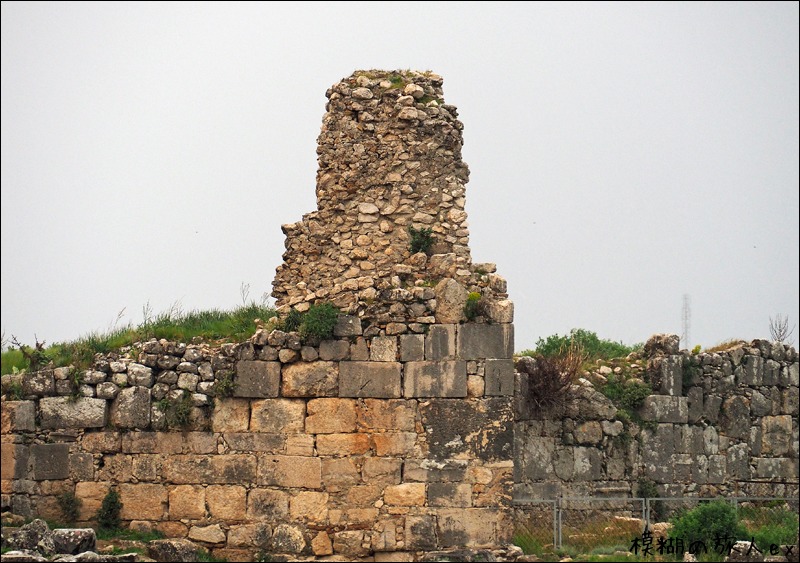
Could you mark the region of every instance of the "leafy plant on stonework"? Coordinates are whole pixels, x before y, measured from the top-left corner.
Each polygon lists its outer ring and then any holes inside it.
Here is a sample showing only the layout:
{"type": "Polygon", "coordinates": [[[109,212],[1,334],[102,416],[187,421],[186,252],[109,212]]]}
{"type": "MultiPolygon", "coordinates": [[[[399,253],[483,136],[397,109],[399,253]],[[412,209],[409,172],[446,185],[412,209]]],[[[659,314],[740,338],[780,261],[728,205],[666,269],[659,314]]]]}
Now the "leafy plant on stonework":
{"type": "Polygon", "coordinates": [[[467,319],[471,321],[481,314],[481,308],[480,304],[481,294],[477,292],[471,292],[468,296],[466,303],[464,307],[464,313],[467,319]]]}
{"type": "Polygon", "coordinates": [[[233,377],[233,372],[230,370],[223,370],[217,373],[217,379],[214,387],[216,396],[221,398],[232,397],[237,385],[233,377]]]}
{"type": "Polygon", "coordinates": [[[411,253],[414,254],[421,252],[428,254],[429,250],[433,243],[433,232],[431,228],[423,227],[419,229],[415,229],[413,226],[409,226],[408,230],[410,237],[410,241],[409,248],[411,253]]]}
{"type": "Polygon", "coordinates": [[[692,349],[691,353],[692,355],[696,355],[699,354],[702,348],[700,344],[698,344],[692,349]]]}
{"type": "Polygon", "coordinates": [[[22,400],[24,397],[24,393],[22,385],[19,381],[12,381],[7,385],[5,393],[10,400],[22,400]]]}
{"type": "Polygon", "coordinates": [[[191,419],[191,414],[193,406],[191,395],[187,390],[183,390],[180,398],[174,399],[164,398],[156,404],[165,414],[167,424],[169,427],[186,428],[190,425],[191,419]]]}
{"type": "Polygon", "coordinates": [[[107,528],[109,529],[101,529],[97,531],[97,539],[104,540],[123,539],[121,540],[144,542],[144,543],[165,538],[164,533],[158,530],[151,530],[145,531],[134,529],[107,528]]]}
{"type": "Polygon", "coordinates": [[[119,530],[121,523],[121,515],[122,504],[116,489],[111,488],[105,496],[97,513],[96,518],[100,530],[119,530]]]}
{"type": "Polygon", "coordinates": [[[334,331],[340,312],[332,303],[326,302],[322,302],[312,305],[303,317],[299,330],[301,336],[304,340],[319,341],[332,338],[334,331]]]}
{"type": "Polygon", "coordinates": [[[632,346],[628,346],[622,343],[599,338],[596,333],[582,329],[572,329],[568,335],[551,335],[544,339],[539,338],[534,349],[522,351],[520,355],[528,355],[533,356],[537,354],[545,356],[552,356],[560,354],[562,350],[574,343],[580,345],[585,356],[585,363],[595,362],[599,359],[608,360],[626,357],[631,353],[642,348],[642,344],[636,344],[632,346]]]}
{"type": "Polygon", "coordinates": [[[286,317],[283,321],[283,330],[287,332],[298,331],[303,321],[303,314],[295,309],[290,309],[290,310],[286,317]]]}
{"type": "Polygon", "coordinates": [[[81,386],[83,385],[85,376],[84,371],[73,366],[70,368],[69,375],[69,379],[71,383],[71,392],[68,398],[69,401],[74,402],[82,397],[81,390],[81,386]]]}
{"type": "Polygon", "coordinates": [[[646,397],[653,394],[652,387],[648,384],[643,382],[631,380],[626,381],[616,378],[614,374],[609,374],[606,384],[601,387],[601,392],[613,402],[617,406],[631,414],[641,407],[646,397]]]}
{"type": "Polygon", "coordinates": [[[57,499],[58,504],[67,523],[71,524],[77,521],[79,517],[80,509],[82,505],[82,501],[71,491],[66,491],[59,495],[57,499]]]}
{"type": "Polygon", "coordinates": [[[796,512],[790,509],[785,503],[778,506],[754,506],[750,503],[745,503],[739,506],[738,514],[748,533],[747,538],[752,537],[760,548],[767,548],[771,545],[796,545],[798,541],[798,532],[800,521],[796,512]]]}
{"type": "Polygon", "coordinates": [[[207,551],[199,548],[196,552],[196,558],[198,562],[210,562],[214,563],[218,562],[223,563],[227,563],[228,559],[221,557],[217,557],[211,554],[207,551]]]}
{"type": "MultiPolygon", "coordinates": [[[[642,498],[649,499],[658,498],[660,495],[655,482],[645,477],[640,477],[637,482],[638,490],[638,496],[642,498]]],[[[655,501],[650,501],[650,522],[657,522],[660,518],[664,516],[664,502],[659,500],[655,501]]]]}
{"type": "Polygon", "coordinates": [[[726,539],[733,542],[750,538],[747,531],[738,519],[736,506],[725,500],[720,499],[708,502],[703,502],[693,509],[677,513],[671,520],[673,525],[668,533],[670,538],[681,539],[687,547],[695,541],[702,541],[711,550],[715,544],[715,539],[726,539]]]}

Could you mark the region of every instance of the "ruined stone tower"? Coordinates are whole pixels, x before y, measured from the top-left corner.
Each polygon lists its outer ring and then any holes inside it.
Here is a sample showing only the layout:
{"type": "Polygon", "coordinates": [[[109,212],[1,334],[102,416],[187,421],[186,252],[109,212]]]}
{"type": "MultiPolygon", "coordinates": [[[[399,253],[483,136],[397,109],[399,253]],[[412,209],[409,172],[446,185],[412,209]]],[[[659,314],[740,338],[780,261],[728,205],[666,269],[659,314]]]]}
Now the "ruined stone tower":
{"type": "Polygon", "coordinates": [[[328,102],[318,143],[317,210],[304,216],[299,222],[282,226],[287,238],[283,264],[278,267],[272,290],[279,307],[293,306],[303,312],[313,302],[327,299],[343,310],[383,329],[390,322],[426,323],[436,315],[433,292],[424,288],[447,277],[483,295],[485,308],[508,317],[510,303],[489,305],[506,298],[504,283],[495,275],[480,281],[490,268],[483,264],[477,277],[473,272],[469,247],[465,192],[469,171],[461,158],[462,136],[456,108],[443,101],[442,78],[435,74],[404,71],[358,71],[327,90],[328,102]],[[426,252],[411,253],[411,232],[429,229],[433,240],[426,252]]]}

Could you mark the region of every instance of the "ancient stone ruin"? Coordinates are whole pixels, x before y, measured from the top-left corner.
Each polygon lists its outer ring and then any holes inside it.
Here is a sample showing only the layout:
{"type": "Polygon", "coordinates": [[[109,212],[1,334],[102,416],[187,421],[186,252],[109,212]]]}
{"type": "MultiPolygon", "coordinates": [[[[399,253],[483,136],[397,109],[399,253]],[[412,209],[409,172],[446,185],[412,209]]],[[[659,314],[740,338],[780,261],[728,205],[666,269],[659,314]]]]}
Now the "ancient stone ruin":
{"type": "MultiPolygon", "coordinates": [[[[798,496],[798,356],[794,347],[758,340],[699,355],[678,349],[677,336],[654,336],[640,355],[583,374],[556,405],[544,410],[531,400],[530,358],[514,364],[513,306],[494,264],[471,262],[465,208],[467,166],[461,161],[462,127],[454,107],[443,102],[442,79],[432,73],[360,71],[332,86],[318,146],[317,210],[284,227],[287,248],[272,285],[282,320],[266,320],[246,342],[217,345],[151,340],[96,358],[90,368],[59,367],[2,377],[2,512],[62,521],[61,497],[68,493],[81,501],[75,526],[90,527],[109,490],[118,493],[124,527],[159,531],[171,539],[150,547],[160,561],[176,550],[191,554],[196,547],[229,560],[250,560],[259,553],[291,560],[331,556],[339,560],[400,561],[440,560],[442,550],[494,550],[477,556],[513,560],[521,552],[509,547],[518,517],[513,502],[570,497],[632,497],[640,494],[644,479],[662,496],[798,496]],[[292,315],[332,304],[337,310],[332,336],[317,340],[287,324],[292,315]],[[646,396],[627,413],[599,390],[614,376],[620,385],[649,385],[646,396]]],[[[33,531],[48,532],[40,523],[20,531],[11,543],[18,549],[33,531]]]]}

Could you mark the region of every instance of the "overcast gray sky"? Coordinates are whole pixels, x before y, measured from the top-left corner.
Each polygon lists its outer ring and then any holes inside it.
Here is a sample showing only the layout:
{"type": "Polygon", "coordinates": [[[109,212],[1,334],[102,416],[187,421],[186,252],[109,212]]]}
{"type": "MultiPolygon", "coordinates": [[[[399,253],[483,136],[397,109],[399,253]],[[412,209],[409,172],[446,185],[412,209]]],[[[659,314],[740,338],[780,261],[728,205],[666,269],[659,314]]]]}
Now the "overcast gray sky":
{"type": "Polygon", "coordinates": [[[496,262],[516,305],[516,350],[533,347],[537,338],[581,327],[630,345],[660,331],[681,334],[683,294],[691,296],[690,343],[710,346],[730,338],[767,338],[770,315],[787,314],[792,325],[798,321],[799,222],[798,191],[798,3],[354,3],[3,3],[2,8],[2,330],[25,342],[66,340],[108,328],[124,307],[122,322],[140,323],[145,303],[158,313],[179,302],[184,309],[231,308],[240,303],[240,285],[249,283],[251,298],[269,290],[284,247],[280,227],[315,209],[316,144],[328,87],[360,68],[432,70],[444,77],[445,101],[457,106],[465,126],[463,155],[471,170],[467,196],[473,260],[496,262]]]}

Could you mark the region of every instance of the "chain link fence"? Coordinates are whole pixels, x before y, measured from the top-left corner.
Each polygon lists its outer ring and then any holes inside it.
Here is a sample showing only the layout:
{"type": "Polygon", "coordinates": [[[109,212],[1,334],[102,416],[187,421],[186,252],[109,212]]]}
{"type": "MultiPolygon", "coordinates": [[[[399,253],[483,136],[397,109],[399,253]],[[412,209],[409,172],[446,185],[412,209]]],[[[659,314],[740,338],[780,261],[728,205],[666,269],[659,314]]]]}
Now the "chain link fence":
{"type": "MultiPolygon", "coordinates": [[[[728,547],[738,540],[753,541],[762,552],[769,554],[771,546],[798,545],[799,499],[754,497],[706,498],[609,498],[563,497],[555,499],[518,499],[514,501],[516,512],[516,526],[514,540],[525,552],[537,554],[561,552],[569,554],[612,555],[625,556],[642,536],[652,537],[654,546],[669,546],[673,550],[677,544],[682,551],[689,551],[689,538],[674,543],[670,538],[670,531],[676,519],[704,503],[721,500],[733,505],[740,528],[738,538],[729,538],[728,547]]],[[[796,560],[797,546],[793,551],[796,560]]]]}

